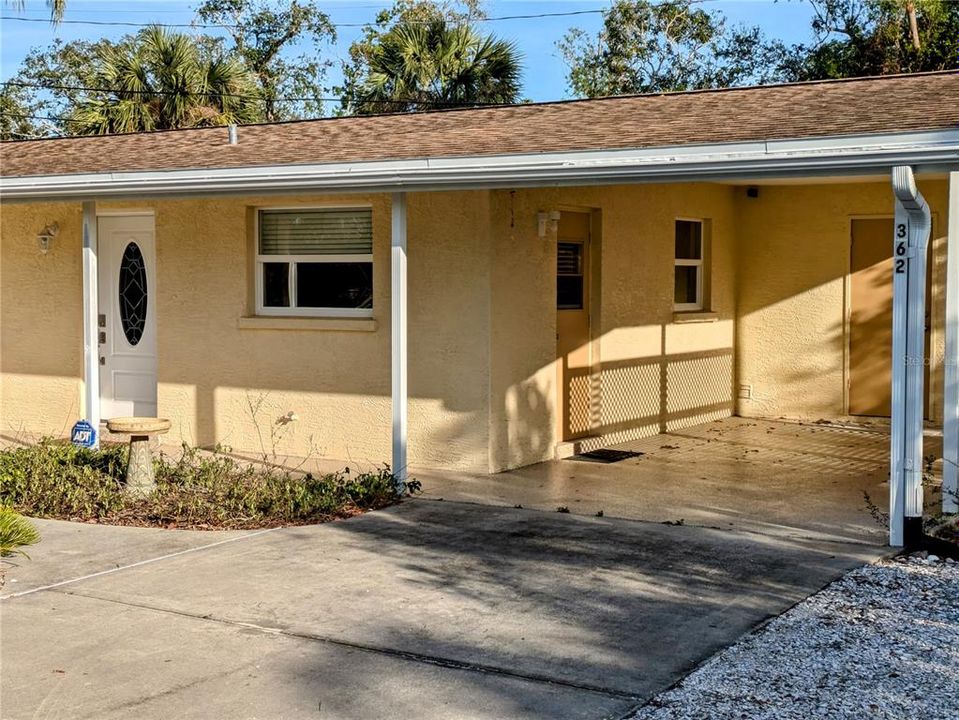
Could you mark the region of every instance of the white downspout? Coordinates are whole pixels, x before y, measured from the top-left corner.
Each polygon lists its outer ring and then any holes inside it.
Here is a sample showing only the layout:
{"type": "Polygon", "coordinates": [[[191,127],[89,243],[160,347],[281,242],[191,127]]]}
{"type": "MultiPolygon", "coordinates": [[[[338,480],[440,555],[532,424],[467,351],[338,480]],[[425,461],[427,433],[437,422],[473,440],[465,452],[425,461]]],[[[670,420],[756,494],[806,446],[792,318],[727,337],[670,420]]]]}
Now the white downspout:
{"type": "Polygon", "coordinates": [[[92,426],[96,432],[96,442],[99,447],[100,403],[98,327],[98,277],[97,256],[98,248],[96,206],[93,201],[83,202],[82,279],[83,324],[84,354],[83,358],[84,378],[84,410],[85,418],[92,426]]]}
{"type": "Polygon", "coordinates": [[[925,342],[925,308],[927,251],[931,226],[931,215],[927,204],[916,186],[912,167],[898,166],[892,170],[892,185],[896,200],[894,235],[892,413],[890,473],[890,546],[910,545],[921,537],[923,506],[922,493],[925,342]]]}
{"type": "Polygon", "coordinates": [[[943,440],[943,494],[942,509],[944,513],[959,513],[959,172],[951,172],[949,193],[946,285],[945,354],[944,362],[945,378],[943,440]]]}
{"type": "Polygon", "coordinates": [[[398,492],[404,492],[407,478],[407,444],[408,402],[407,359],[407,199],[405,193],[393,193],[392,200],[391,272],[391,326],[392,458],[392,469],[394,473],[398,492]]]}

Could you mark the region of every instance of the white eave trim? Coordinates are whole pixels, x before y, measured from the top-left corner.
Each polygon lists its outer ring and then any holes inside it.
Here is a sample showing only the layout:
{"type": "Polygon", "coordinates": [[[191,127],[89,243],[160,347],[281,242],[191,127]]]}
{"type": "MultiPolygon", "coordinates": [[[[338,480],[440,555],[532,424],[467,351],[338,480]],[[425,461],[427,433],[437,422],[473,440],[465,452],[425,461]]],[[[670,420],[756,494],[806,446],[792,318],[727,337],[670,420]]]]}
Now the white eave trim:
{"type": "Polygon", "coordinates": [[[7,201],[74,198],[268,193],[314,191],[333,192],[472,189],[479,188],[657,182],[887,173],[892,166],[911,165],[919,172],[943,172],[959,165],[959,128],[933,131],[661,147],[640,149],[434,158],[388,161],[263,166],[211,169],[77,174],[0,178],[0,199],[7,201]]]}

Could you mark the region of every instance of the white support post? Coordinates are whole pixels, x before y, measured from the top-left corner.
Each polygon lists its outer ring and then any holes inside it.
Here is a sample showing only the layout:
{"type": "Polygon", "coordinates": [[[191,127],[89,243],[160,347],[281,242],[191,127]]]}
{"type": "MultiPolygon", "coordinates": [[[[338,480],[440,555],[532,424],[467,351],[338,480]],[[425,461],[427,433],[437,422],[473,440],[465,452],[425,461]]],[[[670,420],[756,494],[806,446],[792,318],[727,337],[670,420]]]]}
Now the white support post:
{"type": "Polygon", "coordinates": [[[896,199],[893,268],[894,276],[892,374],[892,413],[890,469],[890,546],[911,545],[921,534],[923,507],[923,491],[922,487],[925,345],[925,310],[927,253],[931,224],[931,216],[928,206],[916,187],[912,169],[906,165],[893,168],[892,183],[896,199]]]}
{"type": "Polygon", "coordinates": [[[905,515],[903,463],[905,455],[905,416],[906,394],[906,342],[908,279],[899,262],[907,251],[908,239],[902,228],[908,227],[908,214],[897,198],[895,205],[894,260],[893,293],[891,399],[891,436],[889,502],[889,545],[900,548],[904,543],[903,523],[905,515]]]}
{"type": "Polygon", "coordinates": [[[407,349],[407,199],[405,193],[394,193],[392,197],[391,284],[391,328],[392,350],[391,359],[392,381],[392,468],[396,478],[397,490],[402,493],[407,479],[407,434],[408,412],[407,349]]]}
{"type": "Polygon", "coordinates": [[[959,172],[951,172],[949,193],[946,285],[945,354],[944,362],[945,378],[943,442],[943,494],[942,509],[944,513],[959,513],[959,172]]]}
{"type": "Polygon", "coordinates": [[[96,441],[99,446],[100,402],[99,374],[98,317],[98,281],[97,252],[98,248],[96,206],[94,202],[83,202],[82,277],[84,357],[83,361],[84,385],[84,410],[85,418],[93,427],[96,432],[96,441]]]}

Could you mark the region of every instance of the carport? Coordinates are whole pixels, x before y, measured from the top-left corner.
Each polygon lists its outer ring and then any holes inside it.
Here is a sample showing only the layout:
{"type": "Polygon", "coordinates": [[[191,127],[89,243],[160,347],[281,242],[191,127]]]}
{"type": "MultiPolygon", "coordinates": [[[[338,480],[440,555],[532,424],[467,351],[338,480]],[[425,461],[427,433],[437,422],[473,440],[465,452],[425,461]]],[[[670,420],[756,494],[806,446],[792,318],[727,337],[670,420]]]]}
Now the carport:
{"type": "MultiPolygon", "coordinates": [[[[887,542],[884,514],[888,512],[890,427],[888,421],[862,419],[808,422],[727,418],[617,445],[615,449],[635,454],[612,464],[574,458],[551,461],[491,476],[418,471],[427,498],[464,502],[624,518],[675,525],[691,525],[728,530],[755,532],[783,538],[814,538],[818,540],[879,544],[887,542]]],[[[937,514],[941,500],[942,463],[927,466],[926,514],[937,514]]],[[[927,453],[938,458],[942,448],[942,434],[928,429],[924,442],[927,453]]]]}
{"type": "MultiPolygon", "coordinates": [[[[758,462],[748,454],[771,450],[746,433],[742,444],[748,448],[736,467],[726,467],[721,477],[712,477],[710,452],[685,458],[706,471],[672,460],[658,467],[673,439],[682,438],[699,421],[734,414],[729,403],[712,403],[705,368],[709,360],[727,361],[733,353],[724,346],[712,354],[669,354],[669,328],[662,326],[662,353],[637,361],[600,363],[621,372],[624,395],[640,396],[640,403],[650,408],[641,431],[627,423],[598,423],[600,432],[573,443],[560,443],[558,457],[600,447],[643,454],[607,470],[575,468],[559,460],[471,482],[460,474],[430,475],[436,482],[435,496],[479,500],[491,496],[504,502],[569,509],[569,504],[592,496],[591,512],[604,512],[604,486],[613,498],[624,489],[615,484],[637,482],[636,508],[619,507],[622,516],[650,519],[648,499],[668,491],[675,501],[652,503],[652,509],[680,511],[660,521],[680,521],[701,490],[723,511],[717,512],[707,504],[694,513],[701,521],[722,524],[723,513],[762,524],[763,511],[779,517],[783,526],[821,524],[843,536],[839,498],[822,481],[825,476],[855,497],[841,502],[845,509],[869,509],[887,519],[891,546],[915,545],[921,536],[924,507],[949,514],[957,512],[957,450],[959,443],[959,385],[957,378],[959,336],[959,175],[934,162],[892,166],[889,187],[891,247],[891,325],[881,331],[892,340],[889,358],[891,399],[888,424],[851,416],[846,427],[813,417],[795,426],[793,446],[779,446],[785,456],[799,458],[790,470],[794,483],[775,488],[750,470],[758,462]],[[944,351],[933,356],[925,335],[933,308],[928,306],[932,212],[916,185],[917,171],[931,178],[949,178],[947,258],[942,262],[941,291],[944,301],[944,351]],[[942,432],[927,424],[926,407],[933,390],[927,374],[930,366],[942,368],[942,432]],[[928,474],[926,449],[942,457],[942,480],[932,500],[923,494],[924,476],[928,474]],[[855,461],[863,451],[877,463],[868,468],[873,483],[861,487],[855,461]],[[691,385],[693,397],[671,403],[672,386],[691,385]],[[816,449],[817,441],[829,441],[830,453],[816,449]],[[752,474],[752,488],[740,487],[739,481],[752,474]],[[651,374],[655,382],[642,385],[642,379],[651,374]],[[663,433],[648,438],[650,427],[663,433]],[[657,468],[645,473],[637,468],[657,468]]],[[[795,165],[784,171],[769,151],[742,175],[736,157],[717,162],[708,175],[701,171],[692,178],[738,183],[797,184],[867,177],[863,173],[892,146],[883,144],[884,150],[867,160],[861,147],[843,146],[843,160],[826,174],[818,164],[825,156],[806,159],[789,153],[795,165]]],[[[405,405],[394,397],[394,465],[406,466],[405,405]]],[[[826,341],[780,313],[783,334],[808,334],[806,346],[826,341]]],[[[581,416],[601,416],[612,397],[582,403],[581,416]]],[[[726,423],[742,435],[746,426],[763,427],[765,435],[789,435],[760,420],[746,424],[726,423]]],[[[405,380],[405,343],[394,347],[394,371],[405,380]]],[[[580,390],[605,379],[592,369],[580,375],[580,390]]],[[[783,459],[769,461],[765,471],[775,476],[783,459]]],[[[847,515],[844,520],[868,535],[861,523],[847,515]]],[[[741,358],[734,358],[736,378],[743,374],[741,358]]],[[[748,398],[752,388],[744,383],[736,388],[748,398]]],[[[780,256],[773,262],[790,263],[790,257],[780,256]]],[[[676,178],[691,177],[677,167],[676,178]]],[[[806,363],[805,372],[815,372],[814,363],[806,363]]],[[[954,142],[952,133],[937,139],[954,142]]]]}
{"type": "MultiPolygon", "coordinates": [[[[101,404],[123,390],[154,412],[177,416],[184,440],[208,446],[234,438],[251,450],[259,429],[237,421],[244,393],[267,390],[283,396],[283,415],[269,424],[292,423],[303,406],[343,459],[358,446],[373,463],[388,456],[402,484],[410,462],[496,472],[546,460],[566,441],[566,398],[576,390],[581,398],[590,443],[611,446],[733,415],[752,392],[750,377],[742,378],[742,337],[761,325],[766,334],[804,335],[799,352],[812,353],[822,338],[787,313],[740,312],[743,288],[730,261],[724,267],[722,313],[701,303],[708,228],[720,229],[726,256],[774,254],[768,265],[803,265],[791,252],[807,230],[795,220],[831,218],[848,244],[847,217],[859,212],[847,198],[870,194],[870,213],[896,214],[887,247],[894,262],[891,332],[890,543],[899,547],[917,534],[922,510],[924,368],[931,358],[923,340],[931,211],[916,182],[934,182],[938,214],[948,214],[950,239],[942,286],[945,306],[942,397],[945,511],[954,511],[959,423],[959,227],[959,134],[949,102],[959,89],[954,73],[920,75],[359,119],[345,118],[286,124],[4,144],[3,199],[13,241],[3,245],[18,264],[5,277],[4,326],[30,339],[4,346],[4,411],[9,423],[77,413],[99,427],[101,404]],[[347,255],[329,251],[336,236],[305,230],[311,250],[363,268],[362,306],[291,305],[297,267],[317,265],[259,242],[258,218],[279,210],[269,198],[295,199],[289,228],[305,217],[325,217],[344,196],[363,223],[362,240],[347,255]],[[121,344],[127,329],[107,335],[100,289],[113,302],[117,272],[98,279],[98,244],[123,252],[122,242],[98,236],[98,215],[163,219],[142,231],[148,251],[158,238],[168,261],[156,283],[168,312],[136,352],[121,344]],[[621,408],[595,401],[591,386],[606,381],[593,370],[558,380],[557,368],[570,360],[558,344],[559,275],[579,289],[575,305],[587,329],[574,348],[602,347],[598,365],[616,372],[614,391],[627,400],[621,408]],[[559,241],[563,213],[579,212],[585,229],[600,218],[603,248],[619,247],[605,262],[617,299],[649,298],[648,306],[601,310],[608,329],[585,312],[587,244],[559,241]],[[30,293],[42,285],[29,270],[49,245],[49,212],[69,218],[72,240],[47,264],[77,285],[50,282],[83,308],[56,333],[30,293]],[[763,245],[766,204],[746,199],[778,193],[780,209],[814,185],[802,203],[793,203],[793,225],[776,254],[763,245]],[[688,298],[641,286],[669,266],[688,298]],[[138,373],[113,373],[106,357],[137,354],[147,361],[138,373]],[[745,252],[735,229],[749,216],[756,221],[745,252]],[[49,337],[64,342],[64,352],[35,353],[49,337]],[[277,279],[278,298],[262,298],[268,271],[277,279]],[[694,251],[674,249],[682,225],[694,251]],[[195,282],[186,273],[199,264],[207,274],[195,282]],[[831,190],[842,183],[850,195],[832,197],[831,190]],[[119,351],[102,349],[117,337],[119,351]],[[208,276],[218,289],[203,292],[208,276]]],[[[760,339],[749,349],[753,356],[776,355],[786,362],[763,380],[769,395],[781,384],[793,351],[760,339]]],[[[134,242],[126,276],[142,266],[134,242]]],[[[821,369],[807,356],[800,372],[813,376],[821,369]]],[[[763,276],[747,268],[753,288],[763,288],[763,276]]],[[[779,417],[760,408],[742,416],[779,417]]]]}

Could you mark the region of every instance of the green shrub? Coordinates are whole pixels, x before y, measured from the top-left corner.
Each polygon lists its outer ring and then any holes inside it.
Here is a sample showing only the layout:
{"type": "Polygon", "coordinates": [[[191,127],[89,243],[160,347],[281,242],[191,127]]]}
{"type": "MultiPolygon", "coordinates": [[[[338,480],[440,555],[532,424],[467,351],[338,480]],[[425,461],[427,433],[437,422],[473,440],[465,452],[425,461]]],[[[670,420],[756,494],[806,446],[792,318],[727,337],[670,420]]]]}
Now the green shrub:
{"type": "MultiPolygon", "coordinates": [[[[156,489],[148,498],[125,493],[123,481],[127,454],[125,445],[87,451],[61,442],[45,441],[35,446],[0,451],[0,501],[28,514],[41,517],[196,528],[247,528],[318,522],[388,505],[398,500],[393,472],[386,466],[373,472],[354,474],[347,471],[322,475],[301,474],[279,469],[265,469],[219,452],[207,453],[186,447],[177,459],[162,456],[155,461],[156,489]]],[[[419,485],[413,480],[408,491],[415,491],[419,485]]]]}
{"type": "Polygon", "coordinates": [[[6,557],[16,554],[27,555],[19,548],[34,544],[40,540],[39,532],[29,520],[10,508],[0,506],[0,557],[6,557]]]}
{"type": "Polygon", "coordinates": [[[236,527],[313,522],[384,506],[396,501],[395,478],[387,467],[377,471],[353,475],[347,471],[316,476],[312,474],[296,475],[284,470],[266,470],[219,453],[207,454],[185,447],[183,453],[176,461],[161,457],[157,464],[155,494],[143,501],[147,515],[161,522],[191,525],[206,524],[236,527]]]}
{"type": "Polygon", "coordinates": [[[110,446],[100,450],[84,449],[62,441],[44,440],[35,446],[21,447],[0,451],[0,502],[34,516],[73,519],[100,519],[120,510],[123,506],[122,483],[126,467],[127,447],[122,445],[110,446]]]}

